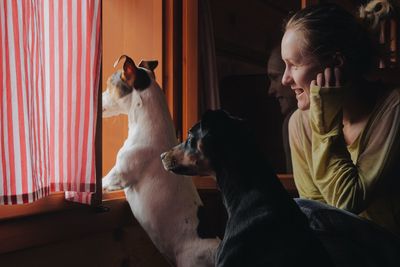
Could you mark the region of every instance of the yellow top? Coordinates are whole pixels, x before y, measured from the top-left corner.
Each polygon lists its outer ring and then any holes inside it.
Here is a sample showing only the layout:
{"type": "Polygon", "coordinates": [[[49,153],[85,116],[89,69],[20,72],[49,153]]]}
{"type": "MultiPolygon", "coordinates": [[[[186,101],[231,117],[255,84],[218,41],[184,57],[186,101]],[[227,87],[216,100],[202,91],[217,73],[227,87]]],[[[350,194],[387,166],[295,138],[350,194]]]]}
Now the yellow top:
{"type": "Polygon", "coordinates": [[[343,88],[322,88],[315,86],[310,89],[310,111],[297,110],[292,116],[289,123],[289,132],[294,178],[300,197],[321,201],[328,204],[360,215],[371,220],[395,233],[400,235],[400,128],[400,90],[390,91],[380,100],[371,114],[365,127],[358,138],[351,145],[346,146],[343,136],[342,127],[342,96],[343,88]]]}

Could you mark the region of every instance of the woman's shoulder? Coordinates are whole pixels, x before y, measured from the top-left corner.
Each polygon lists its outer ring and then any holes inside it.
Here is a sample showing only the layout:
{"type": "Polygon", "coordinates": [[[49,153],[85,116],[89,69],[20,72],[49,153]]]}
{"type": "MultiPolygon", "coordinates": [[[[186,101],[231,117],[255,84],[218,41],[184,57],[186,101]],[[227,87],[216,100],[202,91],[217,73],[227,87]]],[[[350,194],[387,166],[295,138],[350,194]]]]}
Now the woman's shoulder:
{"type": "Polygon", "coordinates": [[[380,109],[381,111],[386,110],[391,110],[400,108],[400,87],[394,87],[396,88],[388,89],[388,91],[384,93],[380,104],[380,109]]]}
{"type": "Polygon", "coordinates": [[[396,87],[392,89],[388,95],[387,100],[388,101],[392,104],[395,105],[399,105],[400,101],[400,87],[396,87]]]}
{"type": "Polygon", "coordinates": [[[386,90],[382,93],[370,117],[369,121],[370,128],[378,129],[381,131],[384,129],[390,129],[393,124],[398,124],[400,117],[400,87],[386,90]]]}

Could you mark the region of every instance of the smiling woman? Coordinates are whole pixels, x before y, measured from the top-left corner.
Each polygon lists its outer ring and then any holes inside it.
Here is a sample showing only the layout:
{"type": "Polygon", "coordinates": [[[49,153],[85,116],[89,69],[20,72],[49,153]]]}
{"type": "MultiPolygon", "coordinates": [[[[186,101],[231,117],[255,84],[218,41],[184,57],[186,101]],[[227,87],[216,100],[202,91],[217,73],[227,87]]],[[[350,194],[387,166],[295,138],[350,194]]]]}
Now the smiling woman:
{"type": "Polygon", "coordinates": [[[349,211],[371,220],[396,234],[400,233],[399,167],[400,113],[400,90],[368,79],[368,71],[374,67],[374,47],[365,25],[370,25],[368,19],[363,24],[357,21],[355,17],[339,6],[332,4],[327,4],[308,7],[295,13],[286,24],[286,30],[282,42],[282,56],[286,64],[286,69],[282,82],[295,90],[299,109],[292,116],[289,125],[290,140],[293,163],[294,178],[301,197],[320,201],[349,211]]]}

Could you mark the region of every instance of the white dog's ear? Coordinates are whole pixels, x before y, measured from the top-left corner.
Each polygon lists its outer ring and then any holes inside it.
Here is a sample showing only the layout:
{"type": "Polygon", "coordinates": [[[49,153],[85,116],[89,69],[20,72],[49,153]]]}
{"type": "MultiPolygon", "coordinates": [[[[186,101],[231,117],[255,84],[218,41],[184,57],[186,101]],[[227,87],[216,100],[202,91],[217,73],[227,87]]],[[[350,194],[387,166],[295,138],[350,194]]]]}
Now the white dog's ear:
{"type": "Polygon", "coordinates": [[[132,83],[136,76],[137,70],[137,68],[134,62],[129,56],[125,55],[121,55],[118,60],[114,63],[114,68],[116,67],[121,59],[125,58],[125,61],[123,67],[123,73],[121,79],[130,84],[132,83]]]}
{"type": "Polygon", "coordinates": [[[158,62],[157,60],[153,60],[147,61],[142,60],[139,65],[139,67],[142,67],[147,69],[151,71],[155,71],[153,70],[158,66],[158,62]]]}

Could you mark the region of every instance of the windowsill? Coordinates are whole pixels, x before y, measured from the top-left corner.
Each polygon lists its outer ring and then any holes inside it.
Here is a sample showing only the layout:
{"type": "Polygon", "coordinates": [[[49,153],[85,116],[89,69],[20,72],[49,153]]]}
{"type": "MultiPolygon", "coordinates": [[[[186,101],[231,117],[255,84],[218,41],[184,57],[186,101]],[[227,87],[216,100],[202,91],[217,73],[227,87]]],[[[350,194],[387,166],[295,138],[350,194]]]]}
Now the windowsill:
{"type": "Polygon", "coordinates": [[[58,211],[71,209],[75,207],[80,204],[73,203],[65,200],[65,196],[64,192],[59,192],[51,194],[51,195],[38,200],[32,203],[27,204],[15,205],[4,205],[0,206],[0,222],[6,220],[29,216],[46,213],[54,211],[58,211]]]}
{"type": "MultiPolygon", "coordinates": [[[[53,193],[49,196],[28,204],[14,205],[0,205],[0,222],[12,219],[16,219],[24,217],[43,214],[47,213],[65,211],[73,209],[86,208],[90,206],[77,203],[65,200],[65,196],[64,192],[56,192],[58,193],[53,193]]],[[[103,193],[103,202],[112,200],[121,199],[125,199],[124,190],[119,191],[103,193]]]]}
{"type": "MultiPolygon", "coordinates": [[[[8,205],[0,206],[0,221],[35,215],[58,211],[63,211],[78,208],[86,207],[87,206],[65,200],[63,191],[58,193],[54,193],[49,196],[39,200],[33,203],[20,205],[8,205]]],[[[197,189],[200,191],[212,191],[217,189],[215,180],[210,177],[194,177],[193,179],[197,189]]],[[[290,195],[295,196],[297,192],[293,179],[293,176],[289,174],[279,174],[278,177],[290,195]]],[[[118,199],[125,199],[125,195],[122,189],[119,191],[103,193],[103,203],[107,201],[118,199]]]]}

